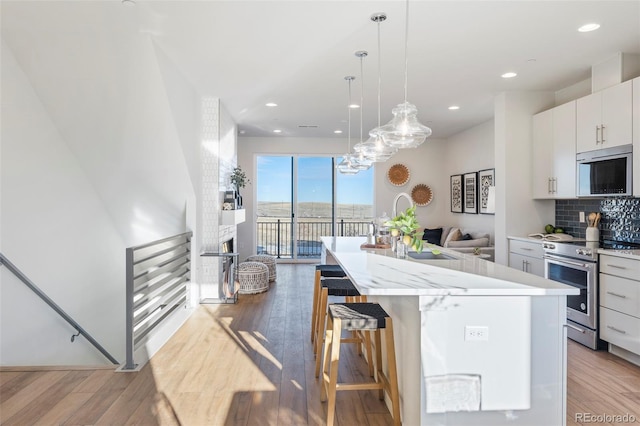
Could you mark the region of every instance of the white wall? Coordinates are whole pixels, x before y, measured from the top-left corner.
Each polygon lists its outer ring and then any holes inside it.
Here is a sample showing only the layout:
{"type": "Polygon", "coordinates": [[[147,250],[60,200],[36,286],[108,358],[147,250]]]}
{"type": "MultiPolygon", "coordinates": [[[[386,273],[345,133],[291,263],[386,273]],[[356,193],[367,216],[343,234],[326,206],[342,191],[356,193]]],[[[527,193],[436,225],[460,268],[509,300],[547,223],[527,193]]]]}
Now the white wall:
{"type": "MultiPolygon", "coordinates": [[[[26,39],[14,36],[2,40],[2,202],[0,250],[87,330],[121,362],[124,357],[124,264],[126,247],[182,232],[195,227],[195,183],[199,169],[199,101],[192,88],[163,54],[155,48],[148,35],[136,33],[125,40],[91,43],[61,31],[55,35],[41,34],[45,42],[36,44],[41,50],[25,49],[26,39]]],[[[69,344],[69,330],[2,268],[2,336],[0,357],[3,365],[74,364],[94,364],[106,361],[91,348],[78,349],[84,342],[69,344]]]]}
{"type": "MultiPolygon", "coordinates": [[[[494,122],[491,120],[448,138],[446,142],[446,159],[443,172],[446,179],[445,185],[448,189],[450,176],[494,168],[495,163],[494,156],[494,122]]],[[[450,207],[450,194],[446,193],[448,203],[442,216],[442,224],[462,228],[469,231],[485,232],[490,234],[493,240],[494,228],[494,215],[462,213],[452,213],[450,207]]]]}
{"type": "Polygon", "coordinates": [[[496,252],[495,259],[497,263],[508,264],[508,236],[525,236],[541,228],[547,223],[553,222],[555,213],[555,202],[551,200],[532,200],[532,174],[531,170],[532,142],[532,115],[554,106],[554,94],[549,92],[500,93],[495,100],[495,143],[496,189],[495,240],[496,252]]]}

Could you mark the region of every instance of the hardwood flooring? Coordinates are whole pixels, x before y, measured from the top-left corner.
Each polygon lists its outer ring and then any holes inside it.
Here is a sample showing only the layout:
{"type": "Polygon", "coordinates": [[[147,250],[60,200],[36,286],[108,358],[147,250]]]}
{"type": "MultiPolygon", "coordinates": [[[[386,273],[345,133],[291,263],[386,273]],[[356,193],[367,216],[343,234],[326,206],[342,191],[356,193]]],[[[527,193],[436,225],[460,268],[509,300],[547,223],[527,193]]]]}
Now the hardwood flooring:
{"type": "MultiPolygon", "coordinates": [[[[309,265],[280,264],[278,268],[278,280],[267,293],[241,297],[238,305],[202,305],[173,337],[139,373],[117,373],[112,370],[98,369],[33,371],[10,369],[0,372],[0,424],[5,425],[201,425],[321,425],[325,423],[327,405],[319,400],[320,385],[314,374],[314,362],[309,326],[311,310],[313,266],[309,265]]],[[[640,424],[640,368],[602,351],[595,352],[569,341],[568,403],[567,424],[615,424],[611,422],[596,423],[580,421],[581,413],[616,415],[631,414],[640,424]]],[[[339,392],[336,414],[337,425],[391,425],[392,420],[386,406],[379,401],[375,391],[339,392]]],[[[340,380],[361,379],[369,376],[364,362],[348,344],[341,358],[340,380]]]]}

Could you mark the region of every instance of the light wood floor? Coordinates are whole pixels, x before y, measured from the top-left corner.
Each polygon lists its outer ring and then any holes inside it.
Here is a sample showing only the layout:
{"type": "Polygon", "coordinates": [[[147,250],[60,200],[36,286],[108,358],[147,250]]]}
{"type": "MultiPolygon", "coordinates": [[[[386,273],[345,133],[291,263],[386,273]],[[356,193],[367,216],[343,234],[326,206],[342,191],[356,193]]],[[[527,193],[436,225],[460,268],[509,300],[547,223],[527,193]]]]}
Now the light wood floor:
{"type": "MultiPolygon", "coordinates": [[[[326,406],[319,401],[319,384],[314,375],[314,358],[309,337],[309,324],[313,267],[309,265],[278,265],[278,280],[268,293],[242,297],[237,305],[202,305],[180,330],[139,373],[119,373],[104,369],[87,370],[15,371],[0,371],[0,425],[92,425],[97,424],[198,425],[323,425],[326,406]]],[[[567,425],[578,425],[576,413],[608,414],[612,415],[630,413],[640,422],[640,369],[603,351],[595,352],[569,341],[568,406],[567,425]]],[[[338,393],[337,422],[341,426],[364,425],[388,425],[393,423],[388,411],[373,391],[338,393]]],[[[340,375],[342,379],[356,378],[360,380],[367,376],[366,366],[351,348],[343,352],[340,375]]]]}

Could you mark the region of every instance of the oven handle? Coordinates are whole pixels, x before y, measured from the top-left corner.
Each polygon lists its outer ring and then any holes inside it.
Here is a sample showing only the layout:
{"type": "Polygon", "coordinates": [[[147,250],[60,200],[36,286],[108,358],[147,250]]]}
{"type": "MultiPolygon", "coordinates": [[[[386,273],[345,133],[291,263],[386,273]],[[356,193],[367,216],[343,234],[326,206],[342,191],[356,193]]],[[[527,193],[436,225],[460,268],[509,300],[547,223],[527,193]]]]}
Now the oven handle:
{"type": "Polygon", "coordinates": [[[562,262],[562,263],[578,267],[587,268],[588,268],[594,264],[590,263],[581,263],[569,260],[566,258],[559,257],[546,254],[543,256],[545,260],[546,259],[554,261],[562,262]]]}
{"type": "Polygon", "coordinates": [[[578,327],[571,324],[565,324],[564,327],[569,328],[570,328],[581,333],[581,334],[585,334],[586,332],[587,331],[583,329],[578,327]]]}

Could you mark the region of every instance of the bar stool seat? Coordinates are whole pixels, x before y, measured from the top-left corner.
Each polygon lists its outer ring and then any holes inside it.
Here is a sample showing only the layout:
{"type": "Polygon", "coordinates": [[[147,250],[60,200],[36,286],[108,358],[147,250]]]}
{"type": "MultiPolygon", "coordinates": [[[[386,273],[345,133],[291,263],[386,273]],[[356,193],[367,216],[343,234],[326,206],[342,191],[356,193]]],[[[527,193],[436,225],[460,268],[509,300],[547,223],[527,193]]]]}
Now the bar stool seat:
{"type": "MultiPolygon", "coordinates": [[[[343,278],[328,278],[320,281],[321,288],[317,304],[317,318],[314,333],[314,351],[316,355],[316,363],[315,376],[319,378],[322,358],[321,355],[324,340],[329,296],[345,297],[346,302],[366,302],[366,296],[362,296],[349,279],[343,278]]],[[[341,340],[346,343],[358,343],[358,354],[361,354],[361,345],[364,344],[367,352],[367,361],[369,364],[369,372],[372,377],[374,373],[373,368],[370,336],[367,334],[357,333],[353,333],[352,338],[341,340]]]]}
{"type": "Polygon", "coordinates": [[[388,394],[392,404],[394,425],[401,425],[395,351],[392,320],[380,305],[376,303],[338,303],[329,305],[325,342],[322,380],[321,399],[324,403],[328,399],[327,414],[327,426],[333,426],[335,415],[336,391],[379,389],[379,399],[384,400],[384,391],[388,394]],[[376,373],[374,382],[338,383],[338,375],[340,352],[341,336],[342,330],[360,331],[367,333],[374,333],[376,355],[375,359],[376,373]],[[388,372],[388,377],[382,370],[381,329],[384,329],[388,372]]]}
{"type": "MultiPolygon", "coordinates": [[[[311,341],[315,343],[315,339],[317,328],[317,323],[318,319],[317,317],[318,311],[317,311],[320,292],[320,281],[324,278],[345,278],[346,274],[342,267],[336,264],[320,264],[315,266],[314,290],[312,306],[311,325],[311,341]]],[[[314,354],[317,346],[314,343],[314,354]]]]}

